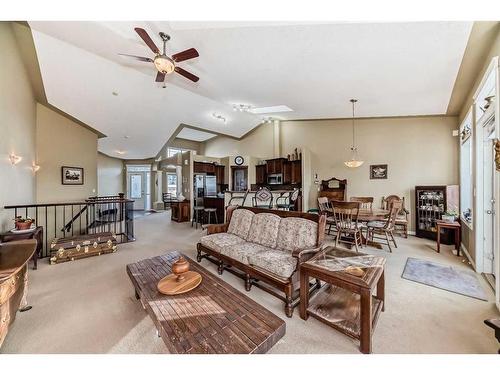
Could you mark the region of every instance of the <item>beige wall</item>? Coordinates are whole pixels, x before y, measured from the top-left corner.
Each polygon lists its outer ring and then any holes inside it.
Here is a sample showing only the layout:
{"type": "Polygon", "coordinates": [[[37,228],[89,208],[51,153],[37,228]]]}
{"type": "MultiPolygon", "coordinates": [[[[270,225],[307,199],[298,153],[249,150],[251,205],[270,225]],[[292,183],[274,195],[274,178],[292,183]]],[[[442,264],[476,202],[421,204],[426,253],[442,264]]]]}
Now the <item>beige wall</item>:
{"type": "Polygon", "coordinates": [[[98,153],[97,161],[98,185],[98,196],[117,195],[117,193],[125,193],[124,182],[124,165],[123,160],[116,158],[110,157],[102,153],[98,153]]]}
{"type": "MultiPolygon", "coordinates": [[[[460,122],[464,119],[473,102],[473,96],[479,85],[493,57],[500,56],[500,26],[498,26],[497,36],[494,40],[488,53],[483,60],[482,65],[479,70],[477,76],[473,85],[470,89],[465,101],[462,107],[460,115],[460,122]]],[[[475,238],[474,231],[465,225],[462,225],[462,243],[465,247],[470,255],[473,261],[476,262],[475,249],[475,238]]],[[[473,224],[477,221],[475,217],[478,209],[473,201],[473,224]]],[[[473,157],[473,183],[475,188],[475,157],[473,157]]],[[[473,132],[473,139],[472,141],[475,145],[475,132],[473,132]]]]}
{"type": "Polygon", "coordinates": [[[30,167],[35,160],[35,140],[36,104],[28,76],[20,56],[16,40],[10,22],[0,22],[0,49],[2,56],[0,74],[0,172],[1,179],[0,188],[0,231],[4,231],[12,227],[13,212],[2,209],[6,205],[34,203],[35,197],[35,175],[30,167]],[[23,157],[22,161],[15,166],[11,164],[8,157],[11,152],[23,157]]]}
{"type": "MultiPolygon", "coordinates": [[[[407,207],[411,212],[411,221],[413,222],[414,188],[417,185],[458,184],[458,138],[452,136],[452,131],[458,127],[457,117],[435,116],[424,117],[362,119],[356,121],[356,139],[360,154],[366,164],[356,169],[349,169],[342,163],[349,158],[349,148],[352,141],[351,120],[341,120],[283,121],[280,126],[280,144],[283,156],[292,153],[295,148],[307,150],[310,168],[309,179],[317,172],[320,179],[339,178],[348,179],[347,196],[374,196],[377,208],[383,196],[395,194],[405,197],[407,207]],[[369,180],[369,164],[388,164],[388,180],[369,180]]],[[[273,154],[273,144],[266,141],[272,138],[272,127],[256,131],[240,142],[221,137],[208,143],[205,152],[209,156],[235,154],[268,155],[273,154]]],[[[307,198],[309,207],[316,207],[317,189],[312,186],[307,198]]],[[[304,185],[310,185],[311,181],[303,181],[304,185]]]]}
{"type": "Polygon", "coordinates": [[[237,140],[229,137],[219,136],[205,142],[200,152],[201,154],[216,157],[224,157],[230,155],[251,155],[260,158],[273,158],[273,147],[274,143],[273,136],[273,123],[267,123],[261,125],[251,132],[241,140],[237,140]]]}
{"type": "Polygon", "coordinates": [[[38,163],[41,167],[37,174],[37,184],[36,194],[38,203],[78,201],[97,194],[97,135],[91,131],[79,125],[46,107],[37,103],[36,150],[38,163]],[[62,166],[84,167],[84,185],[61,185],[61,170],[62,166]]]}

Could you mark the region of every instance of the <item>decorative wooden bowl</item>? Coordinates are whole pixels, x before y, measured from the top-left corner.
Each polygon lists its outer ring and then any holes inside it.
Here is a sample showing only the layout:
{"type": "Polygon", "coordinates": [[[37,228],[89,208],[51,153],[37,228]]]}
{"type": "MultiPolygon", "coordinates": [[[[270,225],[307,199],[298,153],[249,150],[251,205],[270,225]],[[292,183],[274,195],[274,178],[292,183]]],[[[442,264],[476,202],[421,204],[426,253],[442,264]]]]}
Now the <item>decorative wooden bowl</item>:
{"type": "Polygon", "coordinates": [[[350,266],[345,269],[345,272],[354,276],[361,277],[365,274],[365,271],[362,269],[358,267],[352,266],[350,266]]]}
{"type": "Polygon", "coordinates": [[[172,268],[173,273],[165,277],[158,282],[157,287],[160,293],[167,295],[175,295],[185,293],[194,289],[201,283],[202,279],[201,275],[198,273],[193,271],[189,271],[189,262],[181,256],[177,261],[173,263],[172,268]]]}

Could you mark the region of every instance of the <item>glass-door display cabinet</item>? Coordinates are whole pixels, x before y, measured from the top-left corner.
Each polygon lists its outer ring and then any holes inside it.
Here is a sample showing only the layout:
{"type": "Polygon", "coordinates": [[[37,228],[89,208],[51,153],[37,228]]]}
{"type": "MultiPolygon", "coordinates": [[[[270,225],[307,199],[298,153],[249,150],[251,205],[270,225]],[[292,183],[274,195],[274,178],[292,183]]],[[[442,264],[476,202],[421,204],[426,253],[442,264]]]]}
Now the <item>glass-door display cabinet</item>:
{"type": "MultiPolygon", "coordinates": [[[[416,236],[418,237],[436,240],[437,237],[436,220],[441,220],[443,214],[448,213],[452,213],[458,216],[459,210],[459,189],[458,185],[445,185],[441,186],[416,186],[415,190],[416,236]]],[[[443,231],[441,234],[441,243],[446,244],[454,244],[454,235],[453,231],[443,231]]]]}

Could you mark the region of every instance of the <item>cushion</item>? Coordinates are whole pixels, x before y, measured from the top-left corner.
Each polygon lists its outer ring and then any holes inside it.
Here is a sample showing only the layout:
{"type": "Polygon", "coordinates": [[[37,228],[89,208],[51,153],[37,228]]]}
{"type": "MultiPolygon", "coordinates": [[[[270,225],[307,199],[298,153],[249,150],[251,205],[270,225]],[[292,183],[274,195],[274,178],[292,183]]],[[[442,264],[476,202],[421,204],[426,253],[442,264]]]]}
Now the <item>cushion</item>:
{"type": "Polygon", "coordinates": [[[290,253],[279,250],[269,250],[255,253],[248,256],[248,260],[250,265],[257,267],[283,278],[289,278],[296,269],[297,265],[297,259],[293,257],[290,253]]]}
{"type": "Polygon", "coordinates": [[[281,218],[278,232],[277,243],[277,249],[291,252],[295,250],[300,250],[313,248],[317,246],[318,227],[317,223],[303,218],[293,217],[281,218]]]}
{"type": "Polygon", "coordinates": [[[386,224],[386,222],[380,221],[372,221],[367,223],[367,227],[372,228],[383,228],[386,224]]]}
{"type": "Polygon", "coordinates": [[[259,213],[254,215],[251,226],[249,234],[246,240],[268,247],[275,248],[278,234],[278,230],[281,219],[280,217],[274,214],[268,213],[259,213]]]}
{"type": "Polygon", "coordinates": [[[244,264],[249,264],[248,260],[248,256],[256,254],[263,251],[270,251],[274,250],[269,248],[261,245],[250,242],[245,242],[237,245],[222,247],[221,254],[225,255],[240,262],[244,264]]]}
{"type": "Polygon", "coordinates": [[[227,246],[230,246],[246,242],[243,239],[233,234],[227,233],[215,233],[217,234],[212,234],[201,237],[200,241],[202,245],[220,253],[223,248],[227,246]]]}
{"type": "Polygon", "coordinates": [[[230,221],[228,228],[228,233],[233,234],[242,238],[246,240],[248,236],[252,220],[255,214],[252,211],[244,209],[235,209],[232,213],[230,221]]]}

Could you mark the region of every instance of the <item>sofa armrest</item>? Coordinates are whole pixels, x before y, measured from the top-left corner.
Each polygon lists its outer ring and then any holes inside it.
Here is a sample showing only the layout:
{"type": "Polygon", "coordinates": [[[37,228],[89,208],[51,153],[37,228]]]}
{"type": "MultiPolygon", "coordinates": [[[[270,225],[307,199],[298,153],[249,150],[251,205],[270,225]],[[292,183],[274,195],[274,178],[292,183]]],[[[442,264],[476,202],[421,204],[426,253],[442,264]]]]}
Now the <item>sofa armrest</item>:
{"type": "Polygon", "coordinates": [[[218,233],[220,233],[227,232],[229,224],[227,223],[223,223],[225,224],[211,224],[206,227],[207,231],[207,235],[218,233]]]}
{"type": "Polygon", "coordinates": [[[292,256],[298,258],[300,263],[302,262],[302,258],[309,258],[316,253],[322,249],[320,247],[316,247],[316,248],[305,249],[297,250],[292,251],[292,256]]]}

